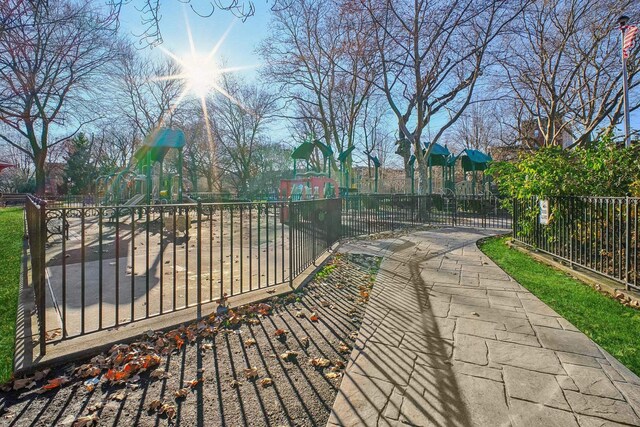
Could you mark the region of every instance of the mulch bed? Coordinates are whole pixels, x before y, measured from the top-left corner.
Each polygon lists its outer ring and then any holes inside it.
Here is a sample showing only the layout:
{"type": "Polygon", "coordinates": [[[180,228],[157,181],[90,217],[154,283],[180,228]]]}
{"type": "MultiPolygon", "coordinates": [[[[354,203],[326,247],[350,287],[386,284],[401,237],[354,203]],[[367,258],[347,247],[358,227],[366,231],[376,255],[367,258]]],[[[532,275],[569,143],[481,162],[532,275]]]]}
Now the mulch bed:
{"type": "Polygon", "coordinates": [[[108,352],[94,358],[15,380],[5,385],[0,395],[2,402],[0,424],[20,426],[90,426],[94,425],[145,426],[178,425],[278,426],[282,425],[313,426],[326,424],[361,321],[380,260],[374,257],[337,254],[305,288],[285,296],[231,310],[222,310],[202,320],[166,333],[150,331],[133,344],[115,346],[108,352]]]}

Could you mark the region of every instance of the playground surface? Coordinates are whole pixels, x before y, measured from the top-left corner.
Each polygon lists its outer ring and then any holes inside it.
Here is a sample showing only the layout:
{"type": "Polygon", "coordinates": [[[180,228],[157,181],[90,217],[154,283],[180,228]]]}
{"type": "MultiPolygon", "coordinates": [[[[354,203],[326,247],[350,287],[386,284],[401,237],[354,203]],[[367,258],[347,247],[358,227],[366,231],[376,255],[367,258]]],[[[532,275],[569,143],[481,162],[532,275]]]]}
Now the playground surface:
{"type": "Polygon", "coordinates": [[[449,425],[456,426],[567,426],[640,425],[640,379],[605,351],[507,275],[476,247],[477,240],[497,232],[444,228],[412,233],[405,236],[371,241],[353,241],[340,246],[342,252],[367,254],[383,258],[360,331],[329,420],[329,426],[394,426],[398,425],[433,426],[449,425]]]}
{"type": "Polygon", "coordinates": [[[366,307],[361,291],[371,288],[379,260],[373,257],[336,255],[321,272],[318,278],[300,290],[285,297],[273,297],[266,304],[255,304],[205,319],[167,333],[149,332],[130,345],[120,345],[96,357],[57,367],[47,374],[40,373],[37,379],[13,383],[14,390],[0,391],[0,426],[107,426],[136,425],[229,426],[326,425],[345,367],[366,307]],[[137,369],[148,356],[157,358],[152,366],[131,373],[130,369],[137,369]],[[41,387],[47,384],[55,384],[49,392],[41,387]],[[59,387],[55,383],[65,377],[65,384],[59,387]]]}

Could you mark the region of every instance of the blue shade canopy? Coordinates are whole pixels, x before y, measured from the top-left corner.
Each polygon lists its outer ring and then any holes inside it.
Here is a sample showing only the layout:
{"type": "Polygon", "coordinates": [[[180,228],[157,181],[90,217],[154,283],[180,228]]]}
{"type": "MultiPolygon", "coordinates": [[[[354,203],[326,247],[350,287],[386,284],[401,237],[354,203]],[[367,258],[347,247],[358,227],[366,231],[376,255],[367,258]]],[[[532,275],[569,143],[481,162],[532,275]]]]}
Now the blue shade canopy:
{"type": "Polygon", "coordinates": [[[451,154],[447,148],[439,144],[435,143],[425,143],[426,149],[423,149],[423,156],[425,155],[428,148],[432,145],[433,147],[427,159],[430,165],[435,166],[446,166],[448,159],[451,154]]]}
{"type": "Polygon", "coordinates": [[[339,154],[338,159],[340,162],[344,162],[355,148],[355,146],[350,146],[350,147],[343,151],[339,154]]]}
{"type": "Polygon", "coordinates": [[[183,131],[179,129],[161,128],[147,135],[147,136],[143,145],[138,149],[134,155],[134,158],[140,161],[150,152],[151,162],[162,161],[167,153],[171,149],[182,149],[186,144],[186,139],[183,131]]]}
{"type": "Polygon", "coordinates": [[[466,149],[457,156],[461,159],[462,167],[465,172],[470,171],[482,171],[486,169],[488,165],[488,163],[492,161],[492,158],[488,155],[478,150],[470,149],[466,149]]]}

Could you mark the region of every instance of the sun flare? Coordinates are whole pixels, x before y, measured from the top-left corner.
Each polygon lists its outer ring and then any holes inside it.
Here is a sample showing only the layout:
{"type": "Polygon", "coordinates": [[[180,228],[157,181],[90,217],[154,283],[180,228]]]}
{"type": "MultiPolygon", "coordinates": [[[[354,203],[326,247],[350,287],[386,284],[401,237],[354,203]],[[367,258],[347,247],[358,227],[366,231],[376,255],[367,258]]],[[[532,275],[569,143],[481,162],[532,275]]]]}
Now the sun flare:
{"type": "Polygon", "coordinates": [[[217,80],[219,76],[218,66],[212,58],[198,53],[192,52],[191,54],[183,58],[180,64],[182,68],[181,72],[188,87],[190,92],[197,97],[203,96],[213,91],[217,85],[217,80]]]}

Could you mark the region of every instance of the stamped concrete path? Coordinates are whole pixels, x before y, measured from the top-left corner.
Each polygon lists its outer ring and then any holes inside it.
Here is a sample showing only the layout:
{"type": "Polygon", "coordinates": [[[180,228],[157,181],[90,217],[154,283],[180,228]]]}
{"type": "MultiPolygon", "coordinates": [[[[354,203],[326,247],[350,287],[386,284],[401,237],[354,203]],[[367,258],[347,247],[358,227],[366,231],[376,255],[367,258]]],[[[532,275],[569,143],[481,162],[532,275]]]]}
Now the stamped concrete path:
{"type": "Polygon", "coordinates": [[[395,426],[399,425],[440,426],[581,426],[640,425],[640,379],[501,270],[477,248],[476,241],[492,232],[450,228],[417,232],[401,237],[371,241],[355,241],[344,244],[339,251],[373,254],[384,257],[357,341],[329,421],[329,426],[395,426]]]}

